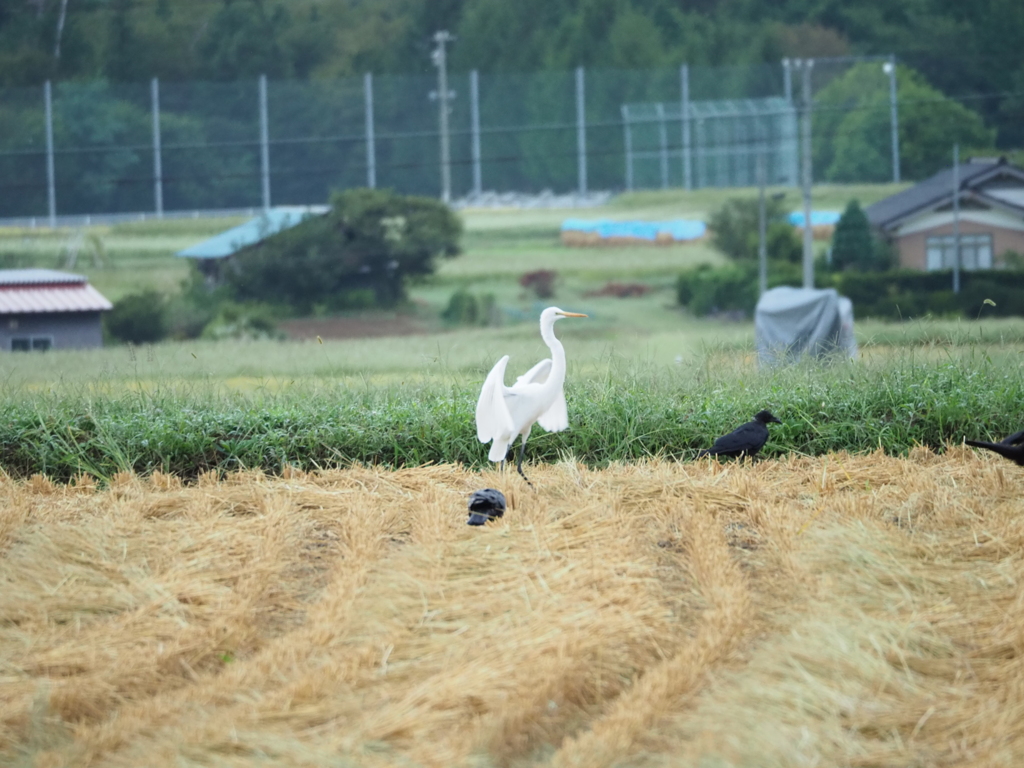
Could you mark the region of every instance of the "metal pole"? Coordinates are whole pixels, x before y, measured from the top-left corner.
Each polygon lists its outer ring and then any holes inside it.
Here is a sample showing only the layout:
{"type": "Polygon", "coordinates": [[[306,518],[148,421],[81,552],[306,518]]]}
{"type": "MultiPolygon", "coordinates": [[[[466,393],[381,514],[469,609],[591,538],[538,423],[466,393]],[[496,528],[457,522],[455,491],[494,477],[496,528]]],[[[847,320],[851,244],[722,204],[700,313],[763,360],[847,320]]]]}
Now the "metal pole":
{"type": "Polygon", "coordinates": [[[53,132],[52,107],[52,91],[51,82],[47,80],[44,85],[45,123],[46,145],[46,161],[48,204],[49,226],[52,228],[56,227],[56,205],[55,182],[54,147],[53,132]]]}
{"type": "Polygon", "coordinates": [[[661,185],[663,189],[667,189],[669,185],[668,174],[669,170],[668,163],[668,141],[664,110],[663,104],[659,102],[656,106],[659,124],[660,158],[661,185]]]}
{"type": "Polygon", "coordinates": [[[791,61],[788,57],[782,60],[784,87],[784,96],[787,102],[791,104],[793,103],[792,81],[791,61]]]}
{"type": "Polygon", "coordinates": [[[688,64],[683,64],[680,71],[681,89],[681,110],[683,167],[684,185],[687,190],[692,189],[691,137],[690,111],[689,75],[688,64]]]}
{"type": "Polygon", "coordinates": [[[260,129],[261,161],[262,193],[262,201],[264,210],[268,210],[271,206],[270,187],[269,141],[267,85],[266,75],[260,75],[259,82],[259,107],[260,129]]]}
{"type": "Polygon", "coordinates": [[[587,171],[586,138],[584,77],[584,67],[576,67],[576,95],[577,129],[578,173],[578,190],[580,195],[585,195],[587,191],[587,171]]]}
{"type": "Polygon", "coordinates": [[[442,200],[447,204],[451,199],[451,178],[449,128],[449,109],[448,102],[450,97],[447,80],[446,44],[455,38],[446,31],[437,31],[432,39],[438,44],[432,54],[433,63],[438,67],[438,88],[441,174],[442,200]]]}
{"type": "Polygon", "coordinates": [[[375,139],[374,126],[374,105],[372,73],[366,71],[364,78],[365,124],[366,148],[367,176],[367,186],[372,189],[376,187],[375,139]]]}
{"type": "Polygon", "coordinates": [[[814,288],[813,236],[812,227],[812,202],[811,197],[812,181],[811,126],[812,99],[811,92],[811,73],[814,59],[805,59],[802,63],[798,60],[797,65],[802,67],[803,146],[803,197],[804,219],[803,246],[803,288],[814,288]]]}
{"type": "Polygon", "coordinates": [[[900,183],[900,160],[899,151],[898,128],[897,88],[896,79],[896,66],[895,55],[891,54],[888,62],[884,65],[884,69],[889,74],[890,100],[891,143],[893,183],[900,183]]]}
{"type": "Polygon", "coordinates": [[[759,148],[757,159],[757,172],[759,189],[758,232],[759,296],[764,294],[767,290],[767,267],[766,234],[765,185],[765,160],[763,148],[759,148]]]}
{"type": "Polygon", "coordinates": [[[482,194],[481,144],[480,129],[479,96],[479,81],[478,72],[474,69],[470,73],[471,140],[471,152],[473,176],[473,194],[479,198],[482,194]]]}
{"type": "Polygon", "coordinates": [[[162,218],[163,212],[162,169],[161,142],[159,97],[159,85],[158,78],[154,77],[151,81],[151,99],[152,121],[153,149],[154,193],[155,210],[158,218],[162,218]]]}
{"type": "Polygon", "coordinates": [[[952,289],[954,293],[959,293],[961,284],[960,266],[961,262],[960,234],[959,219],[959,195],[960,189],[959,166],[959,146],[957,142],[953,150],[953,230],[954,246],[953,279],[952,289]]]}
{"type": "Polygon", "coordinates": [[[625,170],[626,174],[625,181],[627,191],[632,191],[633,187],[633,167],[632,146],[631,127],[627,111],[627,107],[624,103],[621,107],[621,112],[623,120],[624,130],[625,156],[625,170]]]}

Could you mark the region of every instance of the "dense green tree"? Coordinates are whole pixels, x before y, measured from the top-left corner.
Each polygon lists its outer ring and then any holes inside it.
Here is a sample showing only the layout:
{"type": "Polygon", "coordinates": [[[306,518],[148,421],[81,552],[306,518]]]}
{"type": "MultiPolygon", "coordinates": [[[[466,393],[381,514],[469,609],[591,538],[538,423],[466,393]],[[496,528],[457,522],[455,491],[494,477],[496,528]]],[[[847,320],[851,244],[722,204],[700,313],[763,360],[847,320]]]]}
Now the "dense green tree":
{"type": "Polygon", "coordinates": [[[321,304],[343,308],[350,293],[372,291],[378,305],[390,306],[404,297],[405,280],[432,273],[437,258],[458,255],[462,221],[445,205],[434,199],[399,195],[383,190],[355,189],[334,194],[330,211],[326,215],[313,217],[241,252],[225,276],[227,288],[239,300],[285,303],[303,312],[321,304]]]}
{"type": "Polygon", "coordinates": [[[875,269],[876,261],[874,257],[872,236],[869,221],[857,200],[851,200],[836,225],[833,237],[832,250],[832,265],[836,270],[857,269],[863,271],[875,269]]]}
{"type": "MultiPolygon", "coordinates": [[[[757,257],[758,239],[759,204],[757,198],[732,198],[711,216],[709,226],[713,234],[713,244],[722,252],[736,260],[750,260],[757,257]]],[[[802,246],[793,226],[787,221],[787,209],[781,197],[769,196],[765,200],[766,249],[769,259],[783,261],[799,261],[802,251],[802,246]]]]}
{"type": "MultiPolygon", "coordinates": [[[[877,63],[857,65],[821,91],[816,104],[815,123],[815,159],[818,177],[837,182],[864,181],[884,181],[891,178],[891,143],[888,80],[877,63]]],[[[899,66],[897,72],[901,173],[906,178],[921,179],[950,164],[953,143],[979,149],[993,146],[996,131],[986,128],[980,115],[943,94],[928,84],[920,74],[907,67],[899,66]]]]}

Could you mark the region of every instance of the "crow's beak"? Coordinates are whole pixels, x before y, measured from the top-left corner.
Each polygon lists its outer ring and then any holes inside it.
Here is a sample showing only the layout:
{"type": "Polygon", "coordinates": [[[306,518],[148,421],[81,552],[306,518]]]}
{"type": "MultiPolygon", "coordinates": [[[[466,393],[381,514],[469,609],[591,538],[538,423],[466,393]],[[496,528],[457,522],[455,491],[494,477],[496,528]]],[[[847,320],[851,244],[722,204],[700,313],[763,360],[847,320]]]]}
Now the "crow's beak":
{"type": "Polygon", "coordinates": [[[467,525],[476,526],[480,526],[484,525],[491,519],[488,515],[474,512],[471,512],[467,521],[467,525]]]}
{"type": "Polygon", "coordinates": [[[565,317],[581,317],[585,318],[589,316],[588,315],[580,313],[564,312],[560,312],[559,315],[565,317]]]}
{"type": "Polygon", "coordinates": [[[783,422],[779,419],[776,417],[772,416],[771,421],[773,423],[777,423],[782,424],[783,422]]]}

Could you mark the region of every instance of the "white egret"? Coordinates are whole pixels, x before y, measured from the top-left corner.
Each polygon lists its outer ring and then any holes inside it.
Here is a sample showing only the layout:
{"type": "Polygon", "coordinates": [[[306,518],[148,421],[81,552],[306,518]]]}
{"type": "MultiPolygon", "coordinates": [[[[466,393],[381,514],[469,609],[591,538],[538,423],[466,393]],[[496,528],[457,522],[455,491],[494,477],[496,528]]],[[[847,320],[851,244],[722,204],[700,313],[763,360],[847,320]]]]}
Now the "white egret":
{"type": "Polygon", "coordinates": [[[584,314],[567,312],[555,307],[548,307],[540,315],[541,336],[551,351],[551,358],[542,360],[508,387],[504,383],[505,370],[509,359],[508,355],[501,358],[492,369],[485,380],[476,408],[477,437],[483,443],[492,442],[488,459],[504,463],[509,445],[521,434],[521,443],[517,465],[518,473],[532,486],[522,469],[526,441],[535,422],[548,432],[557,432],[567,429],[569,425],[563,386],[566,369],[565,350],[554,334],[554,323],[564,317],[588,317],[584,314]]]}

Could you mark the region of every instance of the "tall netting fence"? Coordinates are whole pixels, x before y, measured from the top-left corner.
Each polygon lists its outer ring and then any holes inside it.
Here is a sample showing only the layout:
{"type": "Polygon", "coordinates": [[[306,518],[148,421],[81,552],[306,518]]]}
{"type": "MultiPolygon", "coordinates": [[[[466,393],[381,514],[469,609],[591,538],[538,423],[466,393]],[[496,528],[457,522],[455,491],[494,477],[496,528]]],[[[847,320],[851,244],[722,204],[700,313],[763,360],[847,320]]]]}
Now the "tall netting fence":
{"type": "Polygon", "coordinates": [[[524,73],[448,72],[448,94],[442,99],[436,75],[371,75],[320,81],[157,82],[134,84],[65,82],[51,88],[0,88],[0,217],[49,217],[78,214],[153,214],[325,203],[333,190],[371,186],[430,196],[443,194],[443,145],[448,147],[447,177],[452,198],[471,198],[484,192],[571,193],[674,187],[734,187],[756,185],[762,165],[768,185],[796,185],[800,179],[806,92],[811,94],[811,150],[814,181],[840,182],[884,181],[893,178],[892,126],[895,110],[887,59],[818,60],[808,69],[803,62],[723,68],[679,67],[643,71],[579,70],[524,73]],[[441,105],[447,105],[447,134],[441,132],[441,105]]]}

